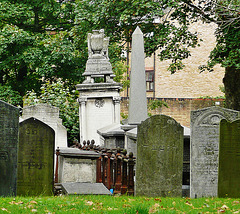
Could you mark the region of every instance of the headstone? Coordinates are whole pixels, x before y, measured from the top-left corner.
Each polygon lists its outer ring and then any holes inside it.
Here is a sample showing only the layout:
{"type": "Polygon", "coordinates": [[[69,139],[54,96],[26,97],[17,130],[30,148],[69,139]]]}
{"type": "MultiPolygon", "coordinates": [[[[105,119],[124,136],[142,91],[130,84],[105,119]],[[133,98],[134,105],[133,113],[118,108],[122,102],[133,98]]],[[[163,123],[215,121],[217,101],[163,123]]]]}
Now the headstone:
{"type": "Polygon", "coordinates": [[[226,119],[230,121],[236,120],[239,116],[239,112],[214,106],[191,112],[191,149],[190,164],[191,168],[190,173],[190,198],[207,197],[213,197],[217,196],[218,172],[218,165],[219,143],[219,124],[221,119],[226,119]]]}
{"type": "Polygon", "coordinates": [[[18,137],[19,115],[19,109],[0,100],[0,196],[15,196],[16,194],[17,171],[17,159],[18,137]]]}
{"type": "Polygon", "coordinates": [[[40,121],[35,118],[30,118],[20,123],[19,138],[18,165],[17,195],[29,196],[42,195],[53,195],[53,186],[54,174],[53,170],[54,164],[54,144],[55,134],[53,129],[44,123],[40,121]]]}
{"type": "Polygon", "coordinates": [[[71,183],[62,183],[61,186],[62,184],[63,193],[69,195],[106,195],[111,195],[111,192],[105,187],[103,183],[85,183],[73,182],[71,183]]]}
{"type": "Polygon", "coordinates": [[[133,33],[132,36],[132,48],[131,61],[130,90],[129,108],[129,112],[128,123],[131,124],[140,124],[142,120],[143,121],[148,118],[147,112],[147,108],[146,87],[145,66],[144,42],[143,38],[143,34],[139,27],[137,27],[133,33]]]}
{"type": "Polygon", "coordinates": [[[22,121],[27,119],[33,117],[43,122],[51,127],[55,132],[55,148],[60,147],[67,147],[67,129],[62,124],[62,119],[59,118],[59,108],[50,105],[45,103],[41,103],[39,104],[34,105],[30,106],[27,106],[23,108],[22,117],[21,116],[22,121]]]}
{"type": "Polygon", "coordinates": [[[226,120],[221,120],[220,125],[220,136],[219,153],[219,157],[218,180],[218,197],[224,198],[222,197],[239,198],[240,196],[240,181],[239,177],[240,173],[240,120],[237,120],[231,123],[226,120]]]}
{"type": "Polygon", "coordinates": [[[143,195],[153,197],[157,196],[162,197],[168,196],[171,197],[182,197],[182,180],[183,158],[183,127],[172,118],[164,115],[156,115],[144,121],[138,126],[137,149],[136,178],[136,195],[139,196],[143,195]]]}

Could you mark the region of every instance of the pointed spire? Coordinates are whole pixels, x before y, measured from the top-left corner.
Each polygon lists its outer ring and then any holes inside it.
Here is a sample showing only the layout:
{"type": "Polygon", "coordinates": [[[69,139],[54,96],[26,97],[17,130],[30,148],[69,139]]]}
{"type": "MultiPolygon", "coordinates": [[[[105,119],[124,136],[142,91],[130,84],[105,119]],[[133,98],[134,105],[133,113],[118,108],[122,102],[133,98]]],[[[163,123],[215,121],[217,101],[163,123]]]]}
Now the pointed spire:
{"type": "Polygon", "coordinates": [[[129,117],[128,122],[130,125],[133,124],[140,124],[142,120],[143,121],[148,118],[147,111],[147,107],[146,88],[145,67],[145,62],[144,45],[143,34],[139,27],[137,27],[132,35],[132,43],[131,64],[130,86],[129,111],[129,117]]]}

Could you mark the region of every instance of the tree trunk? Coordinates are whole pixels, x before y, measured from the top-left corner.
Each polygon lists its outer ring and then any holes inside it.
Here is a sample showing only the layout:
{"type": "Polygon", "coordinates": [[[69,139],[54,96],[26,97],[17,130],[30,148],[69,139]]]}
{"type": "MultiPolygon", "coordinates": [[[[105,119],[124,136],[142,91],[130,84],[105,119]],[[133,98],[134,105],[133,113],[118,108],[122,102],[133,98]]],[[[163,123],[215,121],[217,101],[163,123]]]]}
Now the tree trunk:
{"type": "Polygon", "coordinates": [[[240,69],[236,69],[235,67],[227,67],[225,70],[225,75],[223,79],[223,81],[225,89],[226,103],[226,107],[230,109],[232,109],[240,111],[240,69]]]}

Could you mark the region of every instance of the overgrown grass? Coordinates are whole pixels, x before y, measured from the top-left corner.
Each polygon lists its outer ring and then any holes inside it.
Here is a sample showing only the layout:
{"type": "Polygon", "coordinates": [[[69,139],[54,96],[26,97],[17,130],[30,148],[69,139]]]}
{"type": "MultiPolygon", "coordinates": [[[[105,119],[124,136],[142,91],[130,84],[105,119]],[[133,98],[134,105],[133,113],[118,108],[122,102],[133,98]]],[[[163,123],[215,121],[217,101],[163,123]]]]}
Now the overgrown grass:
{"type": "Polygon", "coordinates": [[[0,198],[0,213],[49,213],[82,213],[121,213],[131,214],[150,213],[240,213],[240,199],[232,199],[228,198],[224,199],[216,198],[201,198],[197,199],[181,198],[158,198],[138,197],[116,196],[100,196],[89,195],[85,196],[69,196],[47,197],[32,197],[0,198]]]}

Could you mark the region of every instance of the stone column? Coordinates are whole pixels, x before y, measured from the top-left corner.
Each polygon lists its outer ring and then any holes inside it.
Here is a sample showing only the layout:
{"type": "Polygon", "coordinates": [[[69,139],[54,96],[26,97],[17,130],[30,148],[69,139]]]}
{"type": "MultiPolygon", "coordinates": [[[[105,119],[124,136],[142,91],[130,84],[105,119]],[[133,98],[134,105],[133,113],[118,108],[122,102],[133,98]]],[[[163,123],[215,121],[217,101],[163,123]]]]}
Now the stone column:
{"type": "Polygon", "coordinates": [[[113,97],[114,107],[114,121],[113,119],[114,123],[120,123],[120,103],[121,97],[113,97]]]}
{"type": "Polygon", "coordinates": [[[79,111],[80,118],[79,116],[80,125],[79,123],[80,129],[80,143],[84,142],[82,141],[85,140],[89,140],[84,138],[86,138],[86,133],[87,135],[86,130],[87,132],[86,128],[87,126],[86,115],[86,106],[87,98],[79,98],[78,101],[80,106],[79,111]]]}
{"type": "Polygon", "coordinates": [[[148,118],[147,111],[146,86],[145,67],[145,62],[144,45],[143,34],[140,29],[141,28],[137,27],[134,32],[132,36],[132,44],[131,65],[130,86],[129,110],[128,124],[132,125],[136,125],[141,123],[141,121],[143,121],[148,118]]]}

